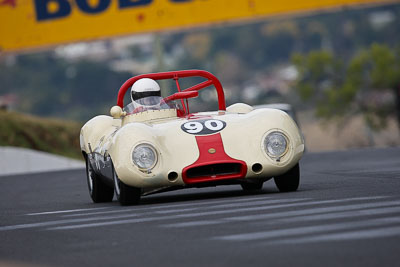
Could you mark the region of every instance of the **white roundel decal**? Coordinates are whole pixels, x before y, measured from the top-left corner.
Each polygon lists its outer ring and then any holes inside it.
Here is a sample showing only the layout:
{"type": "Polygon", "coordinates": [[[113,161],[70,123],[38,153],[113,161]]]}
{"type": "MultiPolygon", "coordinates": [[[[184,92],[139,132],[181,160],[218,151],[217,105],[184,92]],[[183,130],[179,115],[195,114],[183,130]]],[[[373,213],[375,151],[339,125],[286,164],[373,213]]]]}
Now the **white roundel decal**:
{"type": "Polygon", "coordinates": [[[200,120],[190,121],[185,123],[181,125],[181,129],[187,133],[191,134],[202,135],[212,134],[220,131],[226,127],[226,123],[224,121],[213,119],[206,119],[204,120],[200,120]]]}

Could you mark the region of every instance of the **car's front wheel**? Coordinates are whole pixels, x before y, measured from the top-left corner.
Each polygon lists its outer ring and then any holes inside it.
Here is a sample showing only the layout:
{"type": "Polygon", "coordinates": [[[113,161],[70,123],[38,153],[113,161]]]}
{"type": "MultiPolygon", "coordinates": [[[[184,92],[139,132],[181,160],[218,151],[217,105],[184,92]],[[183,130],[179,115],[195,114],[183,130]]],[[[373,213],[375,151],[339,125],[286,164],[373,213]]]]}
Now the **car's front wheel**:
{"type": "Polygon", "coordinates": [[[136,187],[130,186],[125,184],[119,179],[117,174],[114,168],[112,168],[115,192],[117,198],[121,205],[134,205],[139,203],[141,195],[141,189],[136,187]]]}
{"type": "Polygon", "coordinates": [[[288,192],[295,191],[298,189],[300,181],[300,168],[298,162],[294,167],[284,174],[274,177],[274,181],[280,192],[288,192]]]}
{"type": "Polygon", "coordinates": [[[114,192],[114,188],[109,186],[105,183],[104,182],[98,174],[96,174],[91,165],[89,162],[88,157],[86,157],[86,170],[88,187],[90,196],[95,203],[106,202],[111,202],[113,198],[114,192]]]}

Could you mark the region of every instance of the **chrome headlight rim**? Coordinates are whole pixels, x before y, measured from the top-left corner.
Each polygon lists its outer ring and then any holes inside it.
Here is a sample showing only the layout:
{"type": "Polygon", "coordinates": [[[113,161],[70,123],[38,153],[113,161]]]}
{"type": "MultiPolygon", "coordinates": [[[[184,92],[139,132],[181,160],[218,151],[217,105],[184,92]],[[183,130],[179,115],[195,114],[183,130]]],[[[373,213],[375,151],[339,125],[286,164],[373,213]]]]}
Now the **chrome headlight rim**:
{"type": "Polygon", "coordinates": [[[290,143],[288,136],[286,133],[279,129],[272,129],[265,134],[262,140],[262,147],[265,154],[270,158],[274,160],[280,161],[288,152],[289,151],[290,143]],[[274,134],[278,134],[284,137],[284,138],[286,145],[285,149],[282,153],[278,155],[274,155],[270,153],[269,152],[267,148],[266,141],[267,143],[267,138],[274,134]]]}
{"type": "Polygon", "coordinates": [[[149,171],[151,170],[157,165],[158,161],[158,153],[154,146],[152,144],[144,142],[143,142],[135,145],[131,152],[131,158],[132,162],[139,170],[144,171],[149,171]],[[139,163],[135,161],[134,156],[135,151],[142,147],[150,149],[154,156],[154,160],[152,164],[147,167],[140,166],[140,164],[137,164],[139,163]]]}

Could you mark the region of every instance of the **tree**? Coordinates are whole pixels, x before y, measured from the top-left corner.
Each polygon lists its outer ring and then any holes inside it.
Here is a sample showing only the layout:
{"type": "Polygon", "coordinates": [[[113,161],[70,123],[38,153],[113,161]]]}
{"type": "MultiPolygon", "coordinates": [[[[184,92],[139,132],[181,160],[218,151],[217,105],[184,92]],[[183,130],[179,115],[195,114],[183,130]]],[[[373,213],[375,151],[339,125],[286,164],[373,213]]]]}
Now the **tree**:
{"type": "Polygon", "coordinates": [[[299,76],[295,89],[302,99],[316,105],[316,116],[328,119],[338,118],[342,119],[360,113],[364,116],[367,126],[375,131],[386,127],[387,119],[391,116],[396,116],[400,128],[400,48],[392,49],[385,45],[373,44],[367,49],[363,49],[349,60],[344,59],[325,51],[314,51],[306,55],[294,54],[292,60],[299,72],[299,76]]]}
{"type": "Polygon", "coordinates": [[[107,114],[110,107],[116,103],[118,90],[122,83],[132,75],[129,73],[113,71],[110,66],[106,64],[88,60],[70,61],[58,57],[52,52],[42,52],[40,53],[21,55],[17,56],[14,64],[9,66],[0,63],[0,95],[11,93],[11,92],[17,96],[17,107],[19,111],[26,112],[41,116],[66,117],[72,119],[85,121],[97,114],[102,113],[107,114]]]}

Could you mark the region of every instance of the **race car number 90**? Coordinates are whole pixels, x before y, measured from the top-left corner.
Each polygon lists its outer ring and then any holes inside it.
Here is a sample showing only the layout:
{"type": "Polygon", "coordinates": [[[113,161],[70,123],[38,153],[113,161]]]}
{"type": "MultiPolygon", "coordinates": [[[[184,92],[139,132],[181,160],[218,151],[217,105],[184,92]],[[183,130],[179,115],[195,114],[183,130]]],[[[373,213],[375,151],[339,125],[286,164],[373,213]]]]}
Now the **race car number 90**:
{"type": "Polygon", "coordinates": [[[226,122],[220,120],[212,119],[208,119],[206,120],[202,120],[190,121],[183,124],[182,123],[181,129],[185,132],[191,134],[200,135],[204,135],[216,133],[220,131],[226,127],[226,122]]]}

